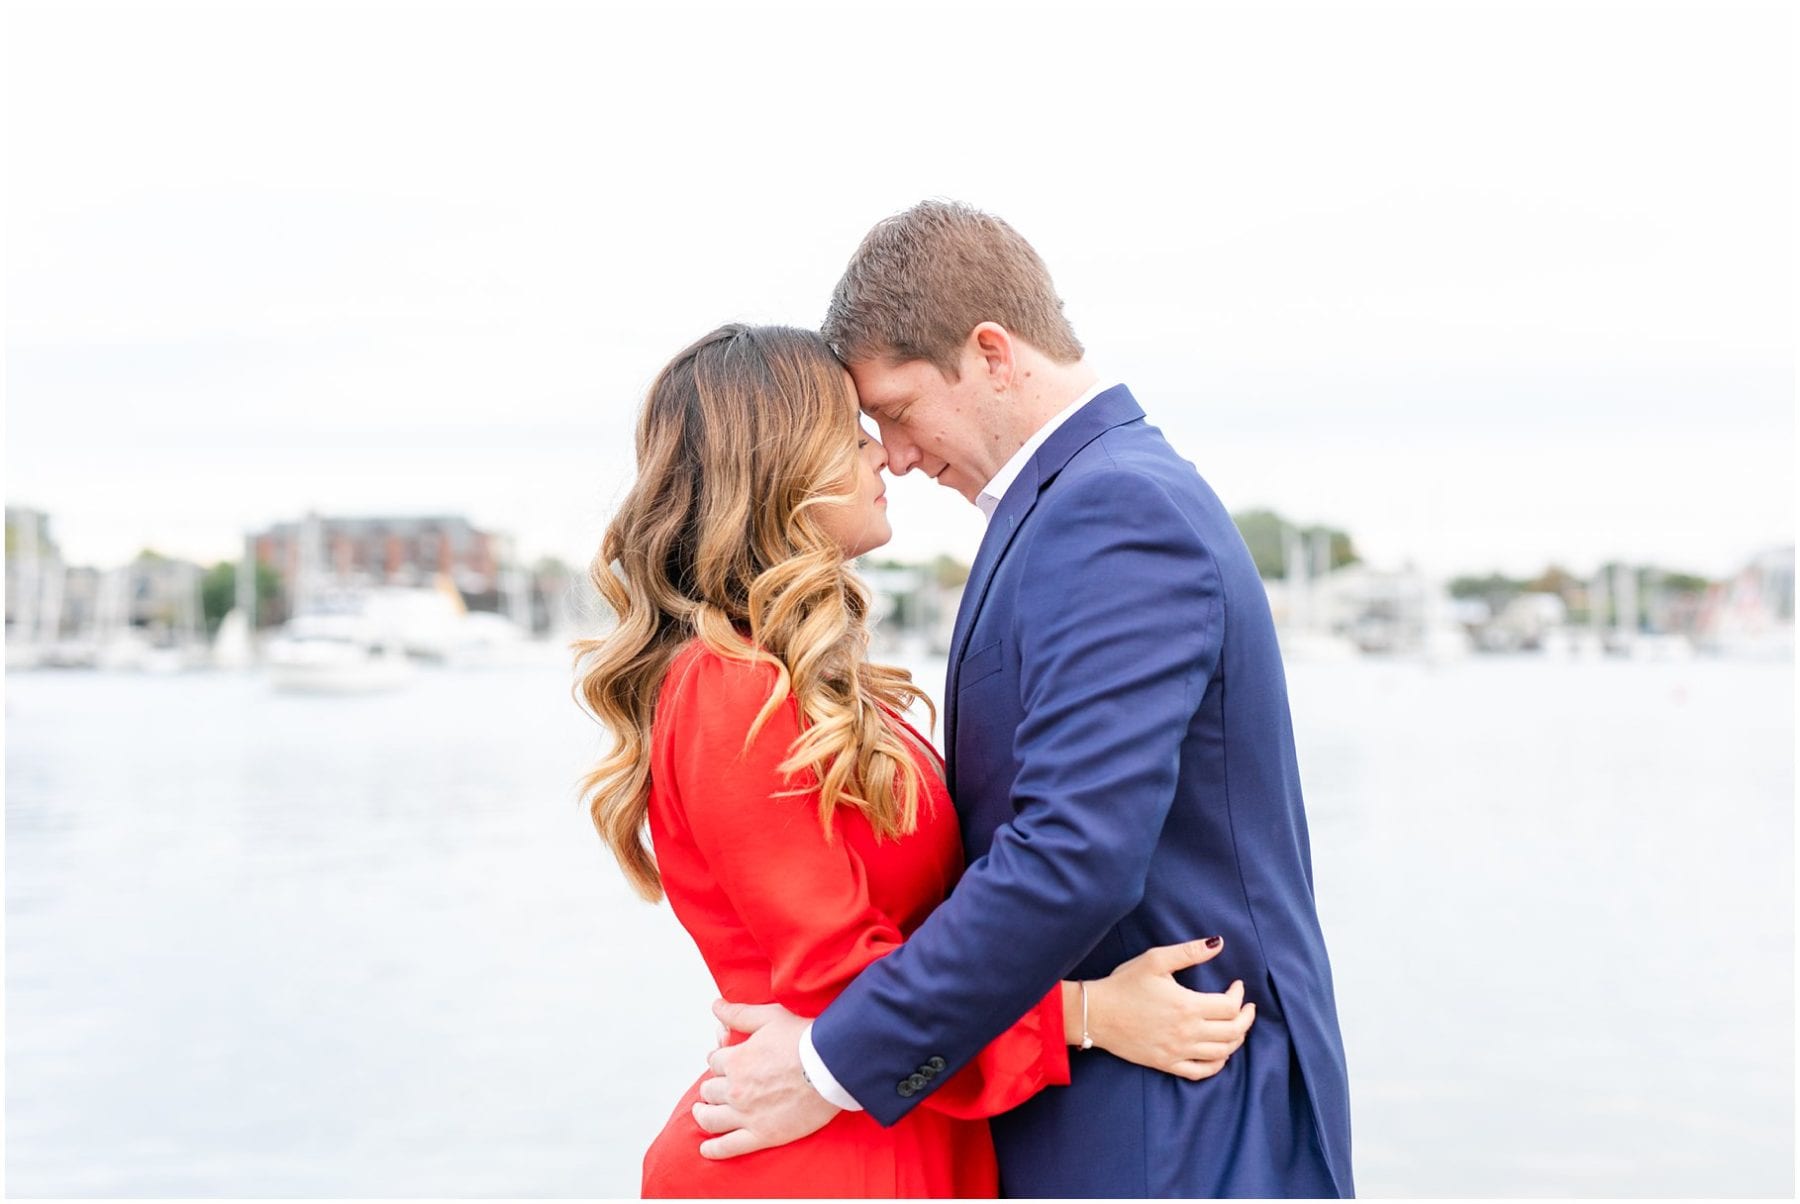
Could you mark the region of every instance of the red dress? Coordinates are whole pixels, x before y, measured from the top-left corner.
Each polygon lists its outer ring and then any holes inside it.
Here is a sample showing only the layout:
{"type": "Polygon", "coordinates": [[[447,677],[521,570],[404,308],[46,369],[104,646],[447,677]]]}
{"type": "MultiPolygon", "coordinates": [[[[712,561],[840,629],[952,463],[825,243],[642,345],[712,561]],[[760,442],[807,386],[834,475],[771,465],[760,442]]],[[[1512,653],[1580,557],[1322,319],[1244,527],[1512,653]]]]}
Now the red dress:
{"type": "MultiPolygon", "coordinates": [[[[916,753],[926,790],[915,833],[879,842],[861,813],[839,807],[829,843],[819,822],[816,777],[785,779],[777,768],[799,731],[797,703],[790,697],[772,714],[746,754],[744,737],[777,681],[773,666],[726,660],[695,641],[677,655],[662,686],[653,726],[649,823],[663,885],[675,915],[695,940],[723,998],[742,1003],[777,1002],[798,1015],[817,1017],[859,971],[897,946],[945,898],[964,867],[958,822],[935,766],[916,753]]],[[[842,1112],[820,1131],[793,1144],[722,1161],[704,1160],[697,1148],[708,1136],[691,1117],[700,1081],[683,1096],[644,1159],[644,1197],[993,1197],[998,1175],[986,1118],[1014,1107],[1045,1086],[1068,1084],[1069,1068],[1059,988],[894,1126],[885,1128],[862,1112],[842,1112]]]]}

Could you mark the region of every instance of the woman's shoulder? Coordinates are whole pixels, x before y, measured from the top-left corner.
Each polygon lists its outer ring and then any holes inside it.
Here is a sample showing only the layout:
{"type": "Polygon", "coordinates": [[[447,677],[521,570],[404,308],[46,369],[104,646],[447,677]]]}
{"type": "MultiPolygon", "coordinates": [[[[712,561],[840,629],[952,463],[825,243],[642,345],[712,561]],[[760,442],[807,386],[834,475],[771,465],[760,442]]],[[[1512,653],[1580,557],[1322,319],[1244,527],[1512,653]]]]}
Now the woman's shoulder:
{"type": "Polygon", "coordinates": [[[696,765],[704,775],[720,764],[736,764],[755,750],[759,756],[783,758],[798,732],[797,706],[791,695],[766,715],[765,710],[778,687],[780,670],[770,663],[741,659],[695,640],[681,648],[673,659],[656,705],[652,740],[660,755],[673,755],[692,771],[696,765]]]}
{"type": "Polygon", "coordinates": [[[767,659],[753,658],[746,642],[743,657],[724,653],[696,636],[679,649],[671,662],[665,678],[662,703],[684,709],[697,707],[715,713],[748,709],[752,715],[760,711],[777,687],[781,677],[780,666],[767,659]]]}

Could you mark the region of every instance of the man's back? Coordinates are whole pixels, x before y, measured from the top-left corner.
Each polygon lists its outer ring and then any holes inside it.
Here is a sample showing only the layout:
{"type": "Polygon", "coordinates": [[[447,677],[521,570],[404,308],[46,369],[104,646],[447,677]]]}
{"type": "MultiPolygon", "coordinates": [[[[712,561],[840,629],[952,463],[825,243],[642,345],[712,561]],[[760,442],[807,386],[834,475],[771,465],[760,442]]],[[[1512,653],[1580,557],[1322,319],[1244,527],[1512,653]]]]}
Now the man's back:
{"type": "MultiPolygon", "coordinates": [[[[957,652],[947,728],[953,787],[971,860],[988,855],[998,832],[1061,789],[1079,791],[1085,763],[1174,758],[1174,766],[1145,765],[1146,776],[1172,767],[1173,798],[1165,814],[1144,814],[1123,790],[1114,822],[1122,830],[1155,823],[1146,865],[1130,867],[1128,908],[1069,974],[1092,979],[1150,947],[1217,933],[1227,942],[1218,959],[1178,976],[1193,990],[1219,991],[1241,978],[1259,1013],[1245,1046],[1216,1077],[1198,1082],[1157,1074],[1095,1050],[1076,1055],[1072,1087],[1044,1093],[994,1123],[1007,1195],[1279,1196],[1351,1194],[1347,1081],[1328,964],[1313,902],[1309,848],[1282,667],[1264,589],[1229,514],[1191,466],[1179,458],[1121,388],[1097,398],[1036,457],[1035,497],[1009,495],[995,519],[1003,551],[984,547],[957,652]],[[1146,694],[1135,677],[1163,652],[1136,644],[1143,629],[1160,625],[1194,635],[1186,665],[1161,665],[1183,688],[1146,694]],[[1105,687],[1070,690],[1056,675],[1119,679],[1118,698],[1157,698],[1144,713],[1108,713],[1105,687]],[[1099,548],[1130,544],[1135,579],[1121,579],[1099,548]],[[1039,721],[1057,725],[1054,751],[1033,746],[1039,721]],[[1125,748],[1139,724],[1147,747],[1125,748]],[[1186,730],[1170,730],[1170,706],[1186,730]]],[[[1096,825],[1072,856],[1093,858],[1096,876],[1117,881],[1110,838],[1096,825]]],[[[1089,905],[1077,874],[1066,905],[1073,911],[1089,905]]]]}

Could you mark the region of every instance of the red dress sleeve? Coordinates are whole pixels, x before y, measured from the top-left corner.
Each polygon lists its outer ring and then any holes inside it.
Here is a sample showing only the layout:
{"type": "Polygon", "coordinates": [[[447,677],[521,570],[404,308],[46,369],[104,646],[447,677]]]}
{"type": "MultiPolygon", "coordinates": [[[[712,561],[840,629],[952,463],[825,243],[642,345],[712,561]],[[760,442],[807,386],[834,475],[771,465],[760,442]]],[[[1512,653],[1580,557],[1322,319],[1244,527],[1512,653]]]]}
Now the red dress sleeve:
{"type": "MultiPolygon", "coordinates": [[[[799,732],[797,704],[790,696],[772,713],[746,749],[746,734],[777,683],[776,669],[770,664],[732,661],[704,649],[690,658],[678,658],[670,671],[681,675],[660,705],[657,722],[669,740],[666,755],[684,825],[717,884],[768,961],[775,1001],[797,1015],[816,1018],[860,971],[904,942],[898,921],[871,901],[864,864],[839,830],[828,840],[819,819],[816,779],[808,770],[789,778],[778,768],[799,732]]],[[[1068,1084],[1069,1070],[1059,987],[921,1102],[937,1111],[968,1118],[994,1115],[1016,1106],[1045,1086],[1068,1084]]]]}

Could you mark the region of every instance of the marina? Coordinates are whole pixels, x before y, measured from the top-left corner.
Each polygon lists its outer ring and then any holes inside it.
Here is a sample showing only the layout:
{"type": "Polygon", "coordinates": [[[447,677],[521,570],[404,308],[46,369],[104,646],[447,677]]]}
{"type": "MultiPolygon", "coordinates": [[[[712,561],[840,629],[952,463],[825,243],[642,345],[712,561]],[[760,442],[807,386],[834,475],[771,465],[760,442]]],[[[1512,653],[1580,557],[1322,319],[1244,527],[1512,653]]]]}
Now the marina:
{"type": "MultiPolygon", "coordinates": [[[[261,673],[12,672],[7,679],[8,1188],[20,1196],[632,1196],[641,1152],[712,1046],[711,983],[673,917],[632,897],[594,835],[573,790],[599,745],[596,730],[571,702],[566,666],[421,666],[404,689],[329,697],[272,690],[261,673]]],[[[1322,915],[1333,957],[1352,1078],[1359,1187],[1363,1195],[1790,1195],[1793,1189],[1793,684],[1791,663],[1479,657],[1450,662],[1291,659],[1289,672],[1322,915]]],[[[942,663],[920,659],[920,677],[936,689],[942,663]]]]}
{"type": "MultiPolygon", "coordinates": [[[[1793,1197],[1795,1165],[1794,213],[1792,11],[1766,1],[1441,5],[963,5],[149,4],[21,4],[9,9],[6,336],[4,1189],[33,1198],[632,1198],[643,1152],[714,1046],[713,983],[675,916],[632,893],[576,793],[608,742],[574,698],[571,643],[612,623],[591,574],[613,560],[644,596],[727,580],[725,602],[813,574],[838,547],[867,584],[873,653],[940,691],[966,586],[998,604],[967,653],[1078,667],[1098,700],[1075,721],[1157,774],[1149,714],[1103,682],[1138,678],[1139,617],[1179,624],[1198,584],[1225,706],[1187,723],[1186,765],[1228,748],[1229,774],[1189,797],[1231,821],[1160,861],[1147,901],[1209,899],[1221,842],[1286,860],[1296,779],[1305,794],[1312,877],[1243,891],[1256,915],[1194,916],[1296,980],[1264,900],[1316,894],[1347,1052],[1356,1189],[1370,1198],[1793,1197]],[[1279,824],[1248,782],[1267,769],[1290,806],[1279,824]],[[1266,723],[1284,676],[1296,737],[1266,723]],[[1110,384],[1205,482],[1189,481],[1110,384]]],[[[1195,1135],[1104,1109],[1066,1165],[1130,1186],[1088,1151],[1182,1151],[1294,1185],[1302,1160],[1258,1153],[1283,1128],[1279,1105],[1195,1135]]],[[[987,726],[985,769],[1003,759],[1017,716],[987,726]]],[[[1270,996],[1263,1021],[1326,1029],[1270,996]]],[[[1010,678],[975,667],[988,717],[1010,678]]]]}

